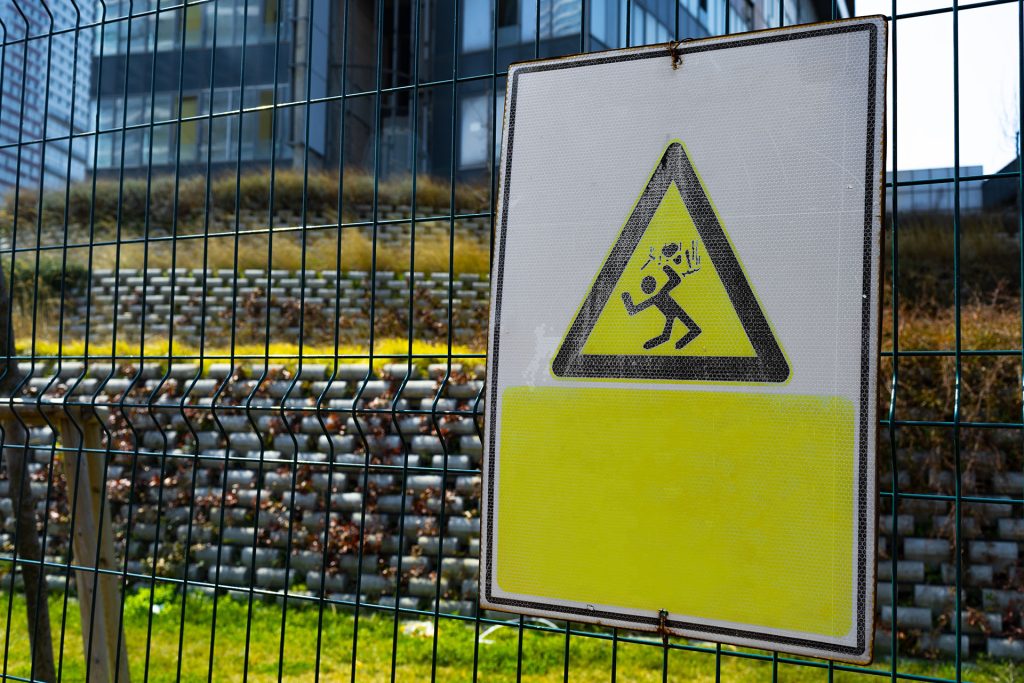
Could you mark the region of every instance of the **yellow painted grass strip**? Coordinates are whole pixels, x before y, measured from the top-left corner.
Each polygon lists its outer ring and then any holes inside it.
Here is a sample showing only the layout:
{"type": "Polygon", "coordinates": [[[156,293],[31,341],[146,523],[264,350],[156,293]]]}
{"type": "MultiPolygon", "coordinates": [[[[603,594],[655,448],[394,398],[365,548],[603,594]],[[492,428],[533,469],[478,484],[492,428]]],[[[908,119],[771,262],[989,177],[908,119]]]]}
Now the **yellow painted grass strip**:
{"type": "MultiPolygon", "coordinates": [[[[120,364],[138,364],[141,356],[147,364],[163,367],[169,362],[196,362],[200,355],[198,346],[179,342],[172,344],[163,338],[147,340],[141,354],[138,341],[119,340],[114,349],[109,341],[88,343],[88,357],[97,359],[97,363],[109,362],[112,355],[120,364]]],[[[234,346],[235,364],[246,366],[261,365],[264,357],[269,355],[270,363],[294,370],[299,362],[300,348],[297,343],[274,342],[268,348],[263,344],[243,344],[234,346]]],[[[303,345],[301,355],[304,364],[326,365],[331,371],[336,365],[359,365],[365,367],[369,353],[367,345],[341,344],[336,357],[333,345],[303,345]]],[[[409,355],[409,341],[401,338],[377,339],[374,346],[373,370],[378,374],[386,364],[406,362],[409,355]]],[[[69,340],[60,345],[56,341],[36,339],[34,347],[34,356],[42,361],[59,357],[79,358],[86,355],[86,343],[82,340],[69,340]]],[[[422,369],[430,363],[445,362],[450,352],[446,343],[414,341],[412,345],[413,364],[422,369]]],[[[459,358],[466,356],[483,355],[483,350],[456,343],[451,348],[452,361],[469,367],[484,363],[484,358],[459,358]]],[[[203,350],[204,372],[210,365],[229,362],[233,351],[225,346],[211,346],[203,350]]],[[[32,339],[17,340],[16,347],[18,355],[29,355],[32,351],[32,339]]]]}

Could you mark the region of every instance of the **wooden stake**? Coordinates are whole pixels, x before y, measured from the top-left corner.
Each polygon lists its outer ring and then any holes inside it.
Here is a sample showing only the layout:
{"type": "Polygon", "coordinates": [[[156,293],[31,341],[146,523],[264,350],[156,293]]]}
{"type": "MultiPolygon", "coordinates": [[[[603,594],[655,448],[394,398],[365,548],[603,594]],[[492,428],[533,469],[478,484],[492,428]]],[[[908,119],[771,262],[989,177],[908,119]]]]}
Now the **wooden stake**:
{"type": "Polygon", "coordinates": [[[109,510],[104,504],[105,486],[100,426],[94,415],[75,423],[69,418],[61,420],[62,441],[67,449],[74,449],[65,452],[64,466],[68,484],[69,498],[75,501],[73,538],[74,562],[77,566],[92,568],[75,570],[89,683],[110,683],[116,670],[118,683],[130,683],[126,645],[122,633],[119,639],[120,614],[119,610],[120,578],[112,574],[100,574],[97,570],[116,570],[109,510]]]}

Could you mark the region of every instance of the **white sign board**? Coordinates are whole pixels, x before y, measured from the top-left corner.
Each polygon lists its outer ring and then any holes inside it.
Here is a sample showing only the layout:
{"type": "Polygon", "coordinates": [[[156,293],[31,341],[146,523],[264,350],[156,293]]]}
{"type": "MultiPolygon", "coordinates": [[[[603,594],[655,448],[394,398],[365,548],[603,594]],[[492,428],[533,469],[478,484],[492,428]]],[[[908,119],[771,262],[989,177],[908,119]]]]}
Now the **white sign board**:
{"type": "Polygon", "coordinates": [[[493,274],[486,427],[481,604],[489,608],[645,630],[854,662],[870,661],[874,610],[876,413],[886,34],[884,18],[868,18],[514,65],[509,71],[502,147],[497,245],[493,274]]]}

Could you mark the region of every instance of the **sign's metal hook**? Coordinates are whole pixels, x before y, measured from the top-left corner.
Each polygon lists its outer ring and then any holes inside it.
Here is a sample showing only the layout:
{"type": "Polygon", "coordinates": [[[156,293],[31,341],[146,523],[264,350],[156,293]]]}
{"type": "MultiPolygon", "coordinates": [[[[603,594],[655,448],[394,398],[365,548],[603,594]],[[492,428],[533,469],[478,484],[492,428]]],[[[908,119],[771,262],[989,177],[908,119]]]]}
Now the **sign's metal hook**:
{"type": "Polygon", "coordinates": [[[660,609],[658,613],[659,621],[657,631],[662,637],[664,647],[668,647],[669,630],[667,625],[668,611],[664,609],[660,609]]]}
{"type": "Polygon", "coordinates": [[[668,42],[668,49],[671,60],[672,69],[676,71],[682,62],[682,55],[679,49],[684,41],[682,40],[668,42]]]}

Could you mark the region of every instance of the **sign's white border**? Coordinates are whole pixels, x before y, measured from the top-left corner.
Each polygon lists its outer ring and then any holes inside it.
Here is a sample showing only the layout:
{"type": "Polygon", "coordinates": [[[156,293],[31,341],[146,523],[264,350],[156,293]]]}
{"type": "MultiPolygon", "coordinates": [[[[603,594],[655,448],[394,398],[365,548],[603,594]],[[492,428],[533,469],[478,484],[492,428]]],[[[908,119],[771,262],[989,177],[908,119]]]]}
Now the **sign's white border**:
{"type": "Polygon", "coordinates": [[[496,251],[492,268],[492,298],[488,359],[488,390],[485,415],[482,504],[480,601],[481,607],[538,616],[573,620],[637,630],[660,631],[676,635],[858,663],[870,662],[873,644],[875,579],[876,509],[875,461],[880,295],[879,263],[884,162],[886,19],[879,16],[777,29],[675,44],[633,48],[511,65],[506,90],[497,212],[496,251]],[[670,48],[685,61],[686,54],[863,31],[869,36],[867,151],[865,176],[860,409],[858,419],[857,486],[856,627],[850,638],[829,640],[819,636],[762,629],[753,632],[748,626],[694,619],[663,618],[657,613],[583,605],[577,606],[503,597],[496,583],[493,568],[495,509],[496,440],[503,281],[508,199],[515,127],[516,92],[520,77],[527,73],[646,59],[669,59],[670,48]]]}

